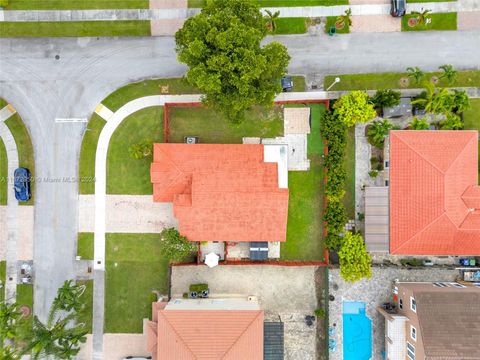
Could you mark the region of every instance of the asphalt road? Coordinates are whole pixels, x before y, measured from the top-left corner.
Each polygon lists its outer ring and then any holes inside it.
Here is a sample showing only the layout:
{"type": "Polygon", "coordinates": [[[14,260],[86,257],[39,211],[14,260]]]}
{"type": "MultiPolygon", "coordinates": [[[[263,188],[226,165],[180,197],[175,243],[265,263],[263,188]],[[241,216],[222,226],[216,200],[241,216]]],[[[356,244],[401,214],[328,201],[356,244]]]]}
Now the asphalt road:
{"type": "MultiPolygon", "coordinates": [[[[41,319],[45,319],[51,301],[63,281],[74,276],[74,262],[78,221],[78,184],[67,180],[77,177],[79,148],[85,127],[85,123],[56,123],[55,118],[89,118],[97,104],[108,94],[124,84],[145,78],[181,76],[186,69],[176,61],[173,38],[54,38],[50,39],[0,39],[0,96],[12,103],[24,120],[32,136],[35,154],[37,176],[44,180],[37,184],[36,193],[34,239],[34,259],[36,271],[35,296],[35,312],[41,319]]],[[[440,64],[451,63],[458,69],[478,69],[480,65],[480,32],[425,32],[423,33],[355,34],[332,37],[325,36],[283,36],[275,38],[288,46],[292,59],[289,70],[293,74],[305,74],[319,79],[326,74],[364,72],[402,71],[408,66],[419,66],[425,70],[435,70],[440,64]]]]}

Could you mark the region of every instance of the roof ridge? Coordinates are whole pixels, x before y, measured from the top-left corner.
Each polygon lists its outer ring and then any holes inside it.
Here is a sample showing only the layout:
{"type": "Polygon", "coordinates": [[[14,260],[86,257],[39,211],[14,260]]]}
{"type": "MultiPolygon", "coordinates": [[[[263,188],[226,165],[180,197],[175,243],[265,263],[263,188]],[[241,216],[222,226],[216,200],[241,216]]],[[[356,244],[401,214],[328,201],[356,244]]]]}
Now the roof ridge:
{"type": "Polygon", "coordinates": [[[444,172],[440,169],[434,164],[413,147],[407,142],[404,141],[404,140],[397,136],[398,141],[400,141],[414,152],[425,161],[438,171],[443,175],[445,175],[446,171],[444,172]]]}
{"type": "MultiPolygon", "coordinates": [[[[415,233],[412,237],[396,248],[393,253],[400,249],[410,242],[418,235],[424,232],[434,223],[439,220],[442,216],[446,214],[446,212],[445,212],[441,214],[429,223],[423,228],[419,231],[415,233]]],[[[448,219],[450,221],[451,221],[449,217],[448,219]]]]}
{"type": "Polygon", "coordinates": [[[170,322],[166,316],[164,315],[162,311],[159,311],[159,315],[160,315],[164,318],[166,322],[185,348],[189,351],[193,358],[193,359],[197,359],[197,357],[193,352],[193,351],[186,343],[181,335],[177,332],[175,328],[170,322]]]}
{"type": "Polygon", "coordinates": [[[236,341],[232,343],[232,344],[226,351],[222,356],[221,359],[225,359],[225,356],[231,351],[235,344],[237,344],[239,340],[243,337],[245,333],[250,327],[253,323],[253,322],[257,320],[258,318],[262,313],[262,311],[261,310],[257,310],[257,314],[248,325],[249,326],[246,326],[244,330],[236,340],[236,341]]]}

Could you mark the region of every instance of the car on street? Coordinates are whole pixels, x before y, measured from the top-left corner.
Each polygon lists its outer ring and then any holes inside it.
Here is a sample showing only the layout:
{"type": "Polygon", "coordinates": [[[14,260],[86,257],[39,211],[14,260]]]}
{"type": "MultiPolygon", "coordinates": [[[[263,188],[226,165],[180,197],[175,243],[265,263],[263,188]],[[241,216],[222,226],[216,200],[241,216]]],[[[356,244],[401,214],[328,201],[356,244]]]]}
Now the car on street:
{"type": "Polygon", "coordinates": [[[391,0],[391,7],[390,14],[394,17],[401,17],[405,15],[406,11],[406,0],[391,0]]]}
{"type": "Polygon", "coordinates": [[[31,199],[30,182],[30,173],[28,169],[20,167],[14,171],[14,190],[16,199],[20,202],[26,202],[31,199]]]}
{"type": "Polygon", "coordinates": [[[286,76],[281,79],[282,92],[289,92],[293,90],[293,80],[291,76],[286,76]]]}

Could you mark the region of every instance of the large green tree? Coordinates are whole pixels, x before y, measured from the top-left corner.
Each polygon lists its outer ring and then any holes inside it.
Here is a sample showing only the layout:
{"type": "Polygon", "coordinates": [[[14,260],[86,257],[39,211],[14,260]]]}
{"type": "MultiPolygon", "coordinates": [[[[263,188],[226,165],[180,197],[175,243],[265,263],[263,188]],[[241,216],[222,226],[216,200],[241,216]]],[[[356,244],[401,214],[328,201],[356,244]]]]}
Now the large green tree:
{"type": "Polygon", "coordinates": [[[371,258],[366,249],[362,236],[359,234],[354,234],[346,231],[340,249],[338,252],[340,269],[340,273],[343,279],[348,282],[355,282],[365,277],[370,279],[371,275],[371,258]]]}
{"type": "Polygon", "coordinates": [[[161,252],[163,256],[174,262],[180,262],[184,260],[193,254],[197,249],[197,243],[189,241],[186,237],[181,235],[175,228],[164,228],[160,234],[161,240],[161,252]]]}
{"type": "Polygon", "coordinates": [[[369,121],[376,117],[376,112],[373,105],[371,103],[367,93],[364,91],[360,91],[353,91],[343,96],[336,101],[334,105],[334,113],[340,121],[342,121],[349,127],[359,123],[364,123],[369,121]]]}
{"type": "Polygon", "coordinates": [[[197,87],[205,94],[203,102],[225,114],[231,121],[238,122],[242,120],[245,111],[255,105],[272,105],[275,95],[281,91],[280,79],[286,74],[288,63],[290,59],[286,47],[277,42],[270,42],[262,47],[261,42],[267,34],[267,21],[259,10],[259,6],[251,0],[212,0],[202,9],[201,13],[188,19],[182,28],[176,34],[176,50],[180,61],[188,66],[186,77],[189,83],[197,87]]]}

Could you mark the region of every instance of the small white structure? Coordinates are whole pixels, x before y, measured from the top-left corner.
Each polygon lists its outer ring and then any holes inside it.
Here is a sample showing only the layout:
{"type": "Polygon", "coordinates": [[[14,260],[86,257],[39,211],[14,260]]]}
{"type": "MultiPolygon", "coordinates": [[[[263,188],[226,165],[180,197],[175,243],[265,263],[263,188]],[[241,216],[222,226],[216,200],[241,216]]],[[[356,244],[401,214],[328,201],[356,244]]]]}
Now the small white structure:
{"type": "Polygon", "coordinates": [[[210,253],[208,253],[205,257],[205,263],[208,267],[212,268],[218,265],[220,256],[212,252],[210,253]]]}

